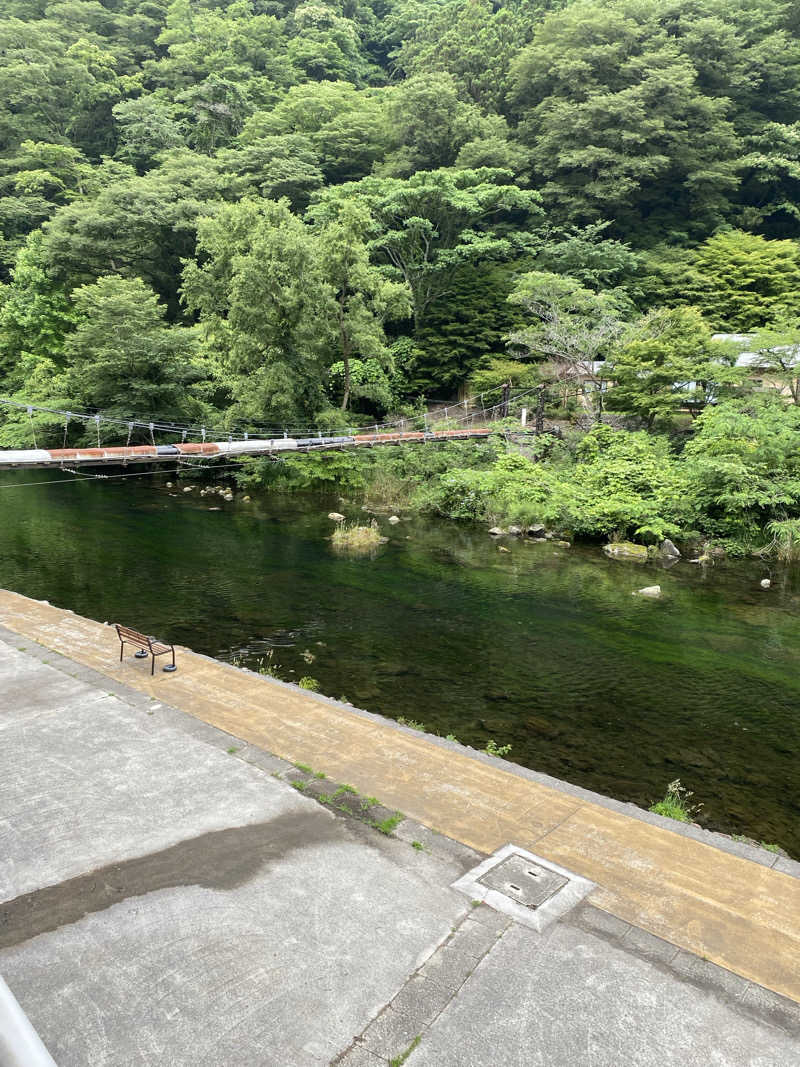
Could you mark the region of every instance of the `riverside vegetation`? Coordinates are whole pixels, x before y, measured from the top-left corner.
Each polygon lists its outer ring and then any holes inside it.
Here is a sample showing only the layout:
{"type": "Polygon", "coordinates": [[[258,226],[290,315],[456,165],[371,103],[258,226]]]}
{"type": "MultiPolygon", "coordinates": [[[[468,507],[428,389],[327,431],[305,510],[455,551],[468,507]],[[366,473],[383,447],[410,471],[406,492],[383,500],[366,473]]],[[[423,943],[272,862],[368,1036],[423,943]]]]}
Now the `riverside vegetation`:
{"type": "MultiPolygon", "coordinates": [[[[62,3],[8,0],[0,24],[0,391],[26,405],[221,428],[344,427],[420,411],[426,401],[512,382],[525,389],[549,381],[562,418],[576,412],[568,386],[584,361],[606,361],[615,429],[570,430],[523,453],[502,442],[387,458],[312,457],[278,466],[249,464],[249,482],[337,486],[392,500],[399,491],[417,507],[457,518],[544,522],[584,537],[715,538],[735,552],[768,551],[794,559],[800,542],[800,382],[793,355],[800,340],[800,35],[793,5],[779,0],[733,5],[720,0],[303,0],[108,0],[62,3]],[[756,382],[736,363],[737,347],[713,342],[713,332],[746,333],[764,371],[756,382]]],[[[87,438],[84,424],[24,408],[0,415],[0,446],[77,443],[87,438]]]]}

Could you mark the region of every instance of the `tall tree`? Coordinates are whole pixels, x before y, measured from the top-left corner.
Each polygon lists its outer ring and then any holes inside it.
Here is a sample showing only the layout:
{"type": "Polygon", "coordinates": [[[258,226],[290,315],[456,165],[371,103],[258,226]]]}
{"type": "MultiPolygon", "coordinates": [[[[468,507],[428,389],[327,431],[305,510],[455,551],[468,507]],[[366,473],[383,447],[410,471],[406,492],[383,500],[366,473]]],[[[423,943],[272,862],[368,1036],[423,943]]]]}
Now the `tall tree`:
{"type": "Polygon", "coordinates": [[[309,215],[321,225],[336,217],[345,202],[359,198],[369,207],[379,230],[369,243],[375,258],[408,284],[413,295],[415,328],[419,331],[433,302],[446,296],[459,269],[462,265],[495,262],[510,259],[518,250],[519,244],[507,231],[512,219],[521,227],[527,226],[531,217],[540,213],[538,193],[511,184],[509,172],[483,169],[473,171],[445,169],[419,173],[408,179],[372,177],[323,191],[314,198],[309,215]]]}
{"type": "Polygon", "coordinates": [[[365,206],[353,201],[343,205],[342,210],[319,234],[319,243],[322,272],[333,293],[338,350],[343,366],[343,382],[342,411],[349,407],[353,390],[351,363],[354,358],[375,360],[386,369],[390,363],[390,354],[383,329],[384,321],[407,317],[412,311],[411,294],[408,285],[387,279],[381,271],[371,264],[367,239],[375,223],[365,206]]]}
{"type": "Polygon", "coordinates": [[[188,308],[199,315],[207,352],[219,360],[229,381],[238,416],[262,425],[271,419],[284,423],[313,416],[324,404],[324,372],[336,340],[333,311],[334,293],[324,273],[318,244],[309,228],[291,212],[287,201],[244,201],[201,221],[198,233],[199,262],[188,262],[184,271],[184,298],[188,308]]]}

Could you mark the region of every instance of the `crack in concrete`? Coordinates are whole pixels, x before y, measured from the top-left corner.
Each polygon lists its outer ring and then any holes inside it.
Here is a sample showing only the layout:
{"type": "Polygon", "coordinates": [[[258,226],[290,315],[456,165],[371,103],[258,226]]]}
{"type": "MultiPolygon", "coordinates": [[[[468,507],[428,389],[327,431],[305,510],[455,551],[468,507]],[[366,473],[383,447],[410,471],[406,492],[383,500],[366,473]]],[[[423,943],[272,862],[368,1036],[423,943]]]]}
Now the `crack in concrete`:
{"type": "Polygon", "coordinates": [[[208,832],[152,853],[105,866],[55,885],[33,891],[0,904],[0,949],[17,945],[39,935],[79,921],[86,915],[104,910],[126,899],[180,886],[195,885],[218,890],[232,890],[246,883],[265,867],[294,851],[341,839],[341,829],[334,820],[313,812],[290,812],[264,822],[208,832]]]}

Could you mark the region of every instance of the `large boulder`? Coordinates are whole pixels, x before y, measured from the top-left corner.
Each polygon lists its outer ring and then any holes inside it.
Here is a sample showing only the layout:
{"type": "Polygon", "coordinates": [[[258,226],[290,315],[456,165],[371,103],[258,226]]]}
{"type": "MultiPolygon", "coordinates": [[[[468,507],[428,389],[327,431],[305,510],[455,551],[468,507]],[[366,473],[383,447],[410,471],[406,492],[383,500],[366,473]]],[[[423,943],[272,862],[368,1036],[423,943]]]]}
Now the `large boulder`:
{"type": "Polygon", "coordinates": [[[673,542],[669,539],[665,538],[660,547],[660,553],[663,558],[668,559],[675,559],[680,558],[681,554],[673,542]]]}
{"type": "Polygon", "coordinates": [[[504,530],[501,528],[496,526],[489,529],[489,534],[495,537],[500,536],[504,534],[504,530]]]}
{"type": "Polygon", "coordinates": [[[545,526],[541,524],[534,524],[527,527],[527,532],[530,536],[539,537],[543,536],[545,532],[545,526]]]}
{"type": "Polygon", "coordinates": [[[652,586],[644,587],[635,592],[634,595],[657,598],[661,596],[661,589],[660,585],[654,585],[652,586]]]}
{"type": "Polygon", "coordinates": [[[618,542],[605,545],[603,550],[611,558],[641,563],[647,562],[648,554],[646,546],[636,544],[629,542],[618,542]]]}
{"type": "Polygon", "coordinates": [[[523,531],[521,527],[517,525],[509,525],[508,530],[507,529],[508,534],[513,536],[517,536],[521,535],[523,531]]]}

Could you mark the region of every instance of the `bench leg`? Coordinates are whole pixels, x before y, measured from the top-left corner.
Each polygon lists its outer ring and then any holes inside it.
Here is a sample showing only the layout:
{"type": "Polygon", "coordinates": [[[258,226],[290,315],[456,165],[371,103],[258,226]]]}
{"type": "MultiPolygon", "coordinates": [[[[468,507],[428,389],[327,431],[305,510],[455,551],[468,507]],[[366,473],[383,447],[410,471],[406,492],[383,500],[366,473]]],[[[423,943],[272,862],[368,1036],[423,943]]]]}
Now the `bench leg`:
{"type": "Polygon", "coordinates": [[[151,676],[154,676],[155,655],[151,653],[151,676]]]}
{"type": "Polygon", "coordinates": [[[122,642],[120,644],[120,662],[122,662],[123,656],[123,650],[124,646],[122,642]]]}

